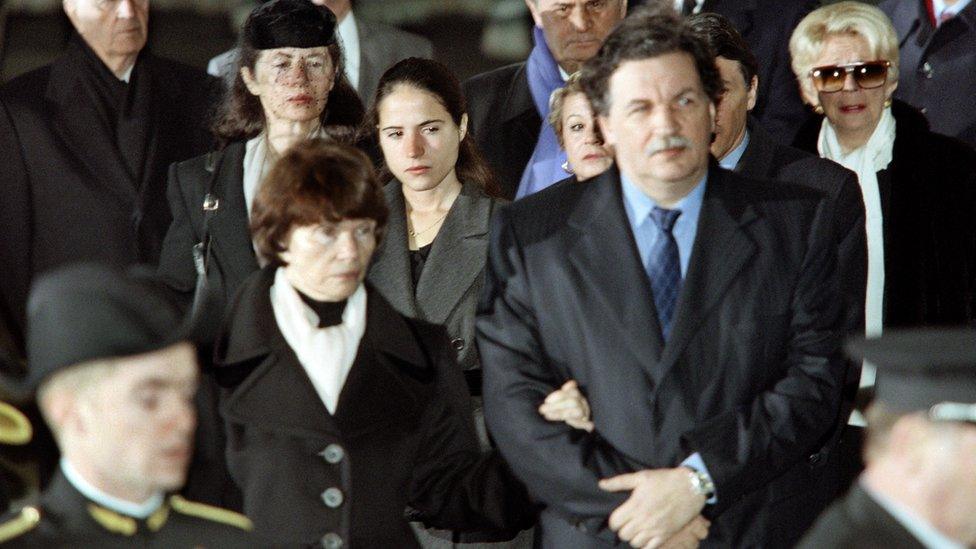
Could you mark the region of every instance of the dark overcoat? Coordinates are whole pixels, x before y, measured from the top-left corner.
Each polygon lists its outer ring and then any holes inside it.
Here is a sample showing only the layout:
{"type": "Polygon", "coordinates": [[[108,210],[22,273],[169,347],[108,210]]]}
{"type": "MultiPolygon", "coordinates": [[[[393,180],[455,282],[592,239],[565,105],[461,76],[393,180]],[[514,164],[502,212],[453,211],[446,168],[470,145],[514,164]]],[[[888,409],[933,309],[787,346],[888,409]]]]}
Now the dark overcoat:
{"type": "Polygon", "coordinates": [[[877,503],[863,488],[855,485],[845,497],[834,504],[823,514],[797,547],[801,549],[924,549],[924,545],[890,514],[877,503]]]}
{"type": "Polygon", "coordinates": [[[900,58],[898,84],[894,96],[921,110],[928,119],[934,132],[959,138],[976,148],[976,111],[973,107],[973,99],[976,95],[976,4],[969,4],[956,16],[936,28],[930,20],[925,0],[889,0],[879,5],[890,18],[897,34],[900,58]]]}
{"type": "Polygon", "coordinates": [[[212,146],[207,127],[214,80],[202,71],[142,51],[133,74],[148,74],[150,81],[150,130],[142,181],[135,181],[129,173],[108,130],[77,113],[88,96],[83,92],[82,50],[76,46],[51,64],[13,79],[0,90],[0,187],[3,197],[0,201],[0,255],[0,312],[18,340],[22,342],[26,300],[31,280],[39,273],[75,261],[97,261],[117,265],[157,262],[170,217],[165,195],[166,171],[170,164],[202,153],[212,146]]]}
{"type": "Polygon", "coordinates": [[[529,86],[524,62],[502,67],[473,77],[464,82],[463,86],[468,108],[469,127],[478,147],[497,179],[502,197],[509,200],[514,199],[524,170],[533,153],[543,122],[534,104],[529,86]]]}
{"type": "Polygon", "coordinates": [[[662,338],[649,283],[625,212],[619,174],[614,167],[594,179],[543,191],[499,209],[492,226],[485,294],[476,326],[484,368],[485,417],[496,444],[533,496],[544,504],[539,526],[544,547],[606,548],[616,539],[606,520],[627,494],[603,492],[596,480],[639,469],[676,467],[695,452],[701,456],[717,488],[717,503],[704,509],[713,522],[705,547],[787,546],[801,535],[779,508],[817,489],[810,471],[838,419],[846,368],[840,356],[841,321],[832,210],[822,194],[801,186],[753,181],[713,165],[709,170],[695,241],[667,343],[662,338]],[[541,418],[536,408],[553,389],[570,379],[576,380],[590,403],[595,430],[589,434],[541,418]]]}
{"type": "Polygon", "coordinates": [[[231,474],[243,492],[244,512],[254,521],[256,533],[280,546],[322,544],[326,547],[375,547],[418,547],[404,512],[409,505],[412,518],[437,527],[452,529],[518,529],[533,517],[523,489],[497,455],[481,455],[474,431],[466,388],[442,328],[400,316],[379,293],[367,288],[366,329],[355,362],[341,391],[335,415],[329,413],[277,326],[269,294],[276,270],[267,267],[247,280],[229,309],[228,321],[216,351],[217,375],[227,387],[220,406],[227,432],[227,462],[231,474]]]}
{"type": "MultiPolygon", "coordinates": [[[[891,109],[897,124],[892,163],[877,174],[881,196],[885,258],[884,327],[969,324],[976,319],[976,180],[976,152],[961,141],[931,132],[925,119],[916,109],[896,100],[891,109]]],[[[816,153],[822,118],[814,118],[802,128],[796,142],[799,148],[816,153]]]]}

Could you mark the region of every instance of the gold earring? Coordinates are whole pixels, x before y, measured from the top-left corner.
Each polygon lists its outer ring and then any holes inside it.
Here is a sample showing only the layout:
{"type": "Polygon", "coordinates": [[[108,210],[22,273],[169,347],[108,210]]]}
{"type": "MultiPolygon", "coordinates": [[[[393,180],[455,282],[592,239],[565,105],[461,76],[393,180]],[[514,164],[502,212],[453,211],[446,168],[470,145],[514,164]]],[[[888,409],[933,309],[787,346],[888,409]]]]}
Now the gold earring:
{"type": "Polygon", "coordinates": [[[822,105],[817,104],[819,105],[814,106],[814,112],[819,115],[823,115],[824,114],[824,110],[822,106],[822,105]]]}
{"type": "Polygon", "coordinates": [[[884,106],[886,108],[891,107],[892,103],[892,99],[890,97],[885,99],[884,106]]]}

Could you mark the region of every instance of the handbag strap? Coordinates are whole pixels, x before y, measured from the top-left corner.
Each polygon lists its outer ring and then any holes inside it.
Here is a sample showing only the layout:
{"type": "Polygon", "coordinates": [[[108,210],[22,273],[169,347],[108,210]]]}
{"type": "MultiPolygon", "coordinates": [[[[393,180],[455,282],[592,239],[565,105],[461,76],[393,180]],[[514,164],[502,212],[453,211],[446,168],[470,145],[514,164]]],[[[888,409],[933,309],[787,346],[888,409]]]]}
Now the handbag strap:
{"type": "Polygon", "coordinates": [[[211,239],[210,228],[212,217],[220,207],[220,201],[215,192],[216,180],[223,162],[224,156],[221,151],[212,151],[206,155],[204,167],[209,174],[208,182],[201,207],[203,208],[204,218],[201,239],[193,248],[193,253],[196,271],[201,276],[206,276],[208,267],[211,248],[211,239]]]}

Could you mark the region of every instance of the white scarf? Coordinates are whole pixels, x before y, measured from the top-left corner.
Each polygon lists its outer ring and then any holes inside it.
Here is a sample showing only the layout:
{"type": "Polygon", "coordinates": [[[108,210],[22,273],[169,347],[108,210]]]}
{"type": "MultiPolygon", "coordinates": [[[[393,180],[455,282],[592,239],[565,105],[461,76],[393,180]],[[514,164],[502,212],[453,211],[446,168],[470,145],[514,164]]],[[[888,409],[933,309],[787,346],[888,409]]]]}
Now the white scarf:
{"type": "MultiPolygon", "coordinates": [[[[880,336],[883,328],[883,302],[885,278],[884,261],[883,222],[880,193],[876,173],[886,168],[892,160],[895,135],[895,121],[890,108],[886,106],[874,131],[866,144],[846,154],[842,150],[835,131],[825,116],[818,139],[818,151],[822,157],[832,160],[857,173],[865,208],[868,257],[868,271],[865,308],[865,336],[870,337],[880,336]]],[[[865,362],[861,377],[861,387],[869,387],[874,385],[876,371],[873,365],[865,362]]]]}
{"type": "Polygon", "coordinates": [[[365,330],[366,318],[366,292],[362,283],[348,299],[342,317],[342,325],[318,328],[318,317],[311,308],[307,306],[287,279],[283,268],[278,268],[270,292],[271,302],[278,327],[310,379],[316,391],[330,413],[334,414],[338,403],[340,392],[351,369],[365,330]]]}

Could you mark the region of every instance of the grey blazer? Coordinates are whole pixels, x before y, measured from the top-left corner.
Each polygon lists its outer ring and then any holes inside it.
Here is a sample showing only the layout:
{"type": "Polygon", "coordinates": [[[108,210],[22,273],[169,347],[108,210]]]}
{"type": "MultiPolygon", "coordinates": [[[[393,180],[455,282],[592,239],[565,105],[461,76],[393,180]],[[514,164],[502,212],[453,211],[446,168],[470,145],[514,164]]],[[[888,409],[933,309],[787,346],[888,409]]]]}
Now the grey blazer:
{"type": "Polygon", "coordinates": [[[497,202],[483,193],[475,183],[465,183],[435,239],[416,289],[412,279],[408,245],[405,202],[399,181],[393,180],[383,189],[391,212],[385,237],[377,249],[368,276],[369,282],[388,299],[397,311],[406,316],[445,326],[458,357],[458,362],[463,370],[478,368],[480,364],[474,338],[474,325],[476,306],[483,287],[488,244],[489,222],[497,202]]]}

